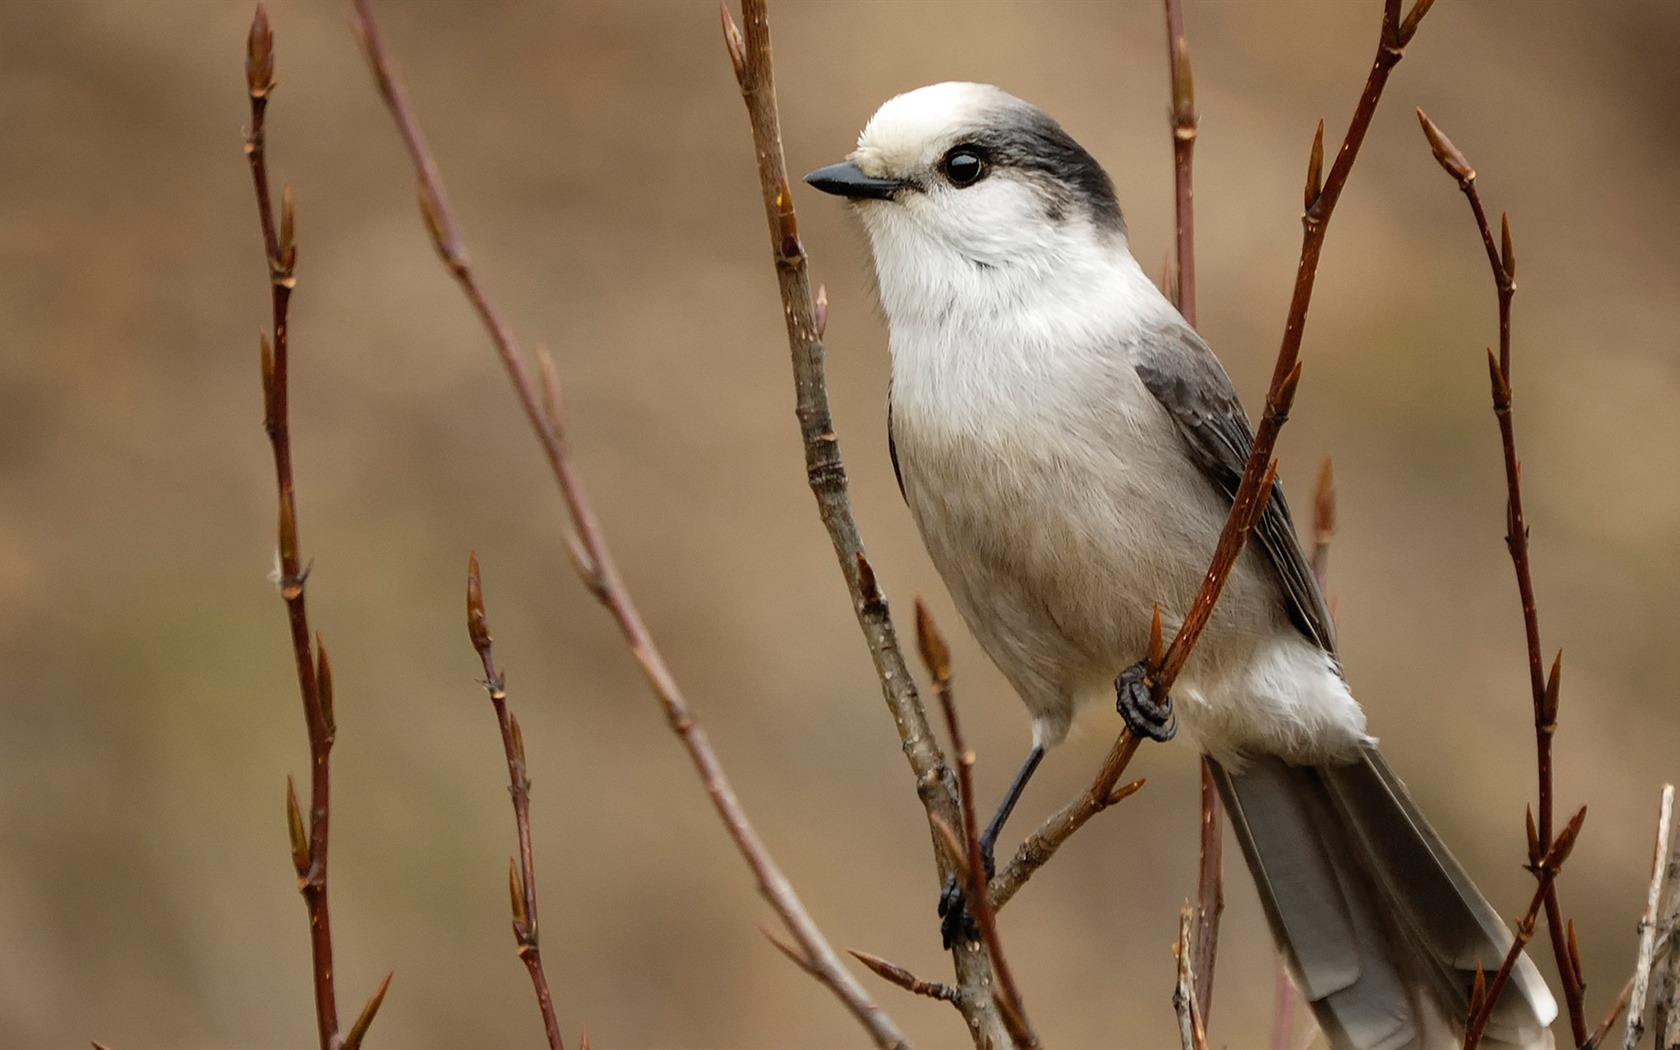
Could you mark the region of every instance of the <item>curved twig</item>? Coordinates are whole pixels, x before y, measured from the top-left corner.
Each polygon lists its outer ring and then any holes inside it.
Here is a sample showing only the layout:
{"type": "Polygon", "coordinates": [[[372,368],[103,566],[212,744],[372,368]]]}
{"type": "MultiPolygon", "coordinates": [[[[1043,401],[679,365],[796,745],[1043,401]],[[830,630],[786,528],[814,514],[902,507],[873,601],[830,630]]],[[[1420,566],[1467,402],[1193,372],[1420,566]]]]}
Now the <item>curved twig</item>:
{"type": "MultiPolygon", "coordinates": [[[[1539,877],[1541,860],[1553,843],[1554,804],[1552,745],[1557,723],[1562,650],[1558,652],[1549,677],[1545,672],[1529,553],[1529,532],[1524,513],[1512,410],[1511,365],[1511,309],[1515,288],[1515,263],[1508,216],[1502,216],[1501,237],[1497,246],[1475,185],[1475,171],[1462,154],[1419,108],[1416,112],[1435,159],[1455,179],[1470,205],[1487,255],[1498,295],[1499,351],[1487,350],[1493,405],[1500,431],[1507,490],[1507,545],[1517,580],[1522,609],[1534,718],[1537,774],[1538,816],[1528,814],[1529,868],[1539,877]]],[[[1544,902],[1548,928],[1576,1046],[1584,1045],[1588,1037],[1583,996],[1585,980],[1571,925],[1563,919],[1555,881],[1547,881],[1544,902]]]]}
{"type": "Polygon", "coordinates": [[[354,24],[382,97],[395,122],[417,174],[421,209],[436,249],[488,331],[559,486],[575,532],[576,545],[567,540],[586,586],[607,607],[697,772],[733,842],[755,876],[759,889],[805,954],[810,969],[868,1031],[878,1047],[908,1046],[898,1026],[878,1007],[840,961],[751,824],[716,755],[645,626],[629,594],[568,452],[562,418],[549,411],[508,327],[479,284],[458,233],[443,183],[402,87],[392,69],[367,0],[354,0],[354,24]]]}

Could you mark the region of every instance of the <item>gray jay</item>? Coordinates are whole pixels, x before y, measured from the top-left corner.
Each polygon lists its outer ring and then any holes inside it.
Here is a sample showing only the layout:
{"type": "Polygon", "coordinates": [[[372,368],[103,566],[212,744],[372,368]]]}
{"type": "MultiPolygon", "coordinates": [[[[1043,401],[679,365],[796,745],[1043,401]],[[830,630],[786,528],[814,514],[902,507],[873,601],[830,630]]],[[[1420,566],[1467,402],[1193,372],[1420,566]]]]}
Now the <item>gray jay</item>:
{"type": "MultiPolygon", "coordinates": [[[[1034,747],[984,836],[987,850],[1046,749],[1062,741],[1079,702],[1116,691],[1133,729],[1163,739],[1173,727],[1137,692],[1155,606],[1169,634],[1181,621],[1204,575],[1252,442],[1252,430],[1223,366],[1133,260],[1110,178],[1095,160],[1044,112],[992,86],[946,82],[892,98],[870,119],[849,159],[806,176],[813,187],[849,199],[867,234],[890,336],[889,434],[900,487],[933,561],[970,629],[1030,710],[1034,747]]],[[[1332,1046],[1379,1050],[1450,1045],[1462,1030],[1477,963],[1491,975],[1512,943],[1506,926],[1425,820],[1379,753],[1341,671],[1330,615],[1302,552],[1282,493],[1277,488],[1173,692],[1176,722],[1209,757],[1277,943],[1332,1046]]],[[[1556,1005],[1533,964],[1524,956],[1485,1036],[1490,1045],[1549,1047],[1556,1005]]],[[[946,938],[961,932],[960,901],[946,895],[946,938]]]]}

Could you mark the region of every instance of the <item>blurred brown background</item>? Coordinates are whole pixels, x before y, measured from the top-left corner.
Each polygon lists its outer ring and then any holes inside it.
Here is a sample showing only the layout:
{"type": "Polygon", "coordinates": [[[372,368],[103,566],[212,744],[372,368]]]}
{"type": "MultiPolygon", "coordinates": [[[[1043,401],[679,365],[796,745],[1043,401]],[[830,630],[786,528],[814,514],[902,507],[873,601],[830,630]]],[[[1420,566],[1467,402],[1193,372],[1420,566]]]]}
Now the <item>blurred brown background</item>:
{"type": "MultiPolygon", "coordinates": [[[[287,860],[282,781],[308,766],[282,608],[271,583],[274,482],[258,406],[257,335],[267,319],[266,278],[241,142],[246,2],[13,2],[0,7],[0,979],[0,1046],[303,1046],[313,1042],[305,920],[287,860]]],[[[1431,15],[1394,79],[1330,236],[1305,347],[1306,378],[1282,455],[1298,508],[1322,455],[1334,454],[1342,519],[1331,562],[1348,671],[1396,768],[1503,912],[1526,904],[1522,811],[1534,792],[1527,684],[1482,346],[1495,338],[1492,286],[1464,201],[1430,158],[1410,110],[1423,105],[1478,165],[1490,208],[1511,210],[1520,265],[1514,370],[1545,645],[1567,650],[1558,807],[1592,807],[1561,893],[1581,932],[1595,1020],[1631,969],[1659,783],[1676,776],[1680,490],[1680,271],[1674,6],[1447,3],[1431,15]]],[[[483,559],[491,619],[532,757],[545,953],[565,1026],[607,1046],[863,1046],[862,1032],[754,928],[772,922],[612,628],[565,564],[554,489],[486,342],[425,242],[406,165],[336,2],[279,0],[271,160],[299,197],[300,289],[294,301],[294,432],[312,614],[330,642],[338,683],[332,900],[346,1017],[389,967],[397,975],[371,1041],[378,1046],[538,1045],[539,1019],[509,934],[504,864],[514,842],[499,744],[462,625],[466,551],[483,559]]],[[[377,7],[455,197],[474,259],[522,338],[551,346],[567,380],[577,453],[634,591],[764,835],[831,938],[942,978],[926,828],[802,475],[783,334],[747,130],[710,2],[396,4],[377,7]]],[[[992,79],[1054,112],[1115,174],[1139,258],[1158,268],[1172,222],[1164,44],[1159,3],[780,3],[774,14],[787,153],[796,173],[839,159],[880,100],[935,79],[992,79]]],[[[1301,176],[1315,118],[1338,140],[1375,47],[1379,4],[1190,3],[1186,12],[1203,120],[1196,165],[1202,326],[1252,405],[1271,367],[1296,257],[1301,176]]],[[[1195,758],[1186,747],[1148,748],[1133,767],[1149,787],[1080,835],[1006,913],[1005,932],[1035,1023],[1051,1047],[1168,1045],[1176,909],[1194,886],[1195,758]]],[[[894,488],[883,445],[885,350],[860,238],[836,203],[799,188],[803,235],[830,297],[830,381],[863,529],[896,610],[926,594],[957,645],[960,693],[988,807],[1028,744],[1024,715],[952,614],[894,488]]],[[[1217,1044],[1256,1046],[1271,1024],[1272,950],[1233,848],[1213,1029],[1217,1044]]],[[[1033,784],[1017,831],[1083,786],[1118,724],[1099,709],[1033,784]]],[[[964,1043],[955,1014],[864,978],[926,1046],[964,1043]]]]}

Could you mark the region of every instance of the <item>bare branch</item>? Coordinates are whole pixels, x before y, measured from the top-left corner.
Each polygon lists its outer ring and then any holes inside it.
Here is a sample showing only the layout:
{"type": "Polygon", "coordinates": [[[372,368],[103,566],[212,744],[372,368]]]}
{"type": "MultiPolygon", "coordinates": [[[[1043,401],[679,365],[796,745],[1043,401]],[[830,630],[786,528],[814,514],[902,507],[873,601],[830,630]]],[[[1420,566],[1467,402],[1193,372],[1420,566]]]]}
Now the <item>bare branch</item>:
{"type": "Polygon", "coordinates": [[[1207,1050],[1208,1044],[1204,1023],[1195,994],[1195,978],[1193,973],[1192,926],[1192,909],[1187,906],[1181,910],[1179,939],[1174,946],[1174,954],[1177,961],[1177,976],[1173,996],[1173,1004],[1178,1023],[1182,1050],[1207,1050]]]}
{"type": "Polygon", "coordinates": [[[1635,1050],[1645,1031],[1645,1024],[1660,906],[1664,898],[1671,851],[1671,834],[1675,793],[1673,784],[1666,784],[1662,790],[1654,851],[1653,870],[1644,911],[1640,920],[1638,949],[1629,998],[1623,1050],[1635,1050]]]}
{"type": "Polygon", "coordinates": [[[571,460],[560,428],[545,409],[540,387],[524,361],[509,327],[484,293],[469,262],[443,184],[403,88],[392,69],[367,0],[354,0],[354,24],[381,95],[403,140],[417,175],[422,213],[436,249],[484,325],[502,361],[526,415],[537,436],[564,498],[581,549],[588,558],[577,563],[594,571],[584,581],[612,615],[737,848],[753,872],[761,892],[810,959],[818,976],[883,1048],[907,1045],[901,1031],[868,997],[861,985],[845,968],[752,827],[714,751],[652,639],[628,593],[595,514],[571,460]]]}
{"type": "MultiPolygon", "coordinates": [[[[1169,113],[1174,153],[1177,276],[1172,289],[1179,312],[1193,328],[1196,324],[1193,213],[1192,157],[1197,131],[1197,114],[1194,102],[1194,86],[1187,39],[1184,32],[1181,0],[1165,0],[1169,65],[1172,103],[1169,113]]],[[[1204,1018],[1211,1009],[1214,970],[1220,919],[1224,907],[1222,853],[1224,837],[1223,808],[1209,763],[1204,755],[1201,765],[1198,873],[1194,931],[1189,943],[1195,977],[1195,997],[1204,1018]]]]}
{"type": "Polygon", "coordinates": [[[909,992],[942,1001],[956,1002],[959,992],[947,983],[923,981],[906,969],[880,957],[856,950],[848,950],[852,955],[873,972],[884,979],[909,992]]]}
{"type": "Polygon", "coordinates": [[[316,1020],[320,1046],[326,1050],[339,1039],[327,883],[330,814],[330,754],[335,730],[332,722],[330,669],[324,647],[313,649],[304,595],[307,572],[301,561],[289,425],[289,302],[296,283],[295,208],[290,186],[283,187],[279,224],[275,223],[265,151],[266,106],[274,86],[274,41],[265,5],[258,3],[248,36],[246,76],[251,112],[244,148],[252,175],[271,287],[272,335],[260,338],[260,370],[264,400],[264,428],[271,441],[278,495],[278,584],[285,606],[310,745],[311,773],[307,832],[292,781],[288,778],[288,827],[294,862],[309,921],[316,1020]]]}
{"type": "MultiPolygon", "coordinates": [[[[951,873],[950,861],[938,846],[937,820],[954,829],[960,820],[954,782],[936,742],[906,662],[887,605],[865,553],[850,503],[846,476],[827,396],[822,335],[828,312],[826,295],[819,304],[813,296],[806,255],[801,241],[782,147],[766,0],[742,0],[743,32],[734,22],[726,5],[720,5],[724,37],[748,116],[789,345],[807,477],[853,602],[854,610],[928,818],[942,879],[951,873]]],[[[992,971],[982,947],[959,937],[951,949],[960,991],[956,1002],[977,1045],[1004,1046],[1010,1036],[991,997],[992,971]]]]}
{"type": "Polygon", "coordinates": [[[990,882],[990,893],[994,907],[1000,910],[1055,853],[1066,840],[1094,816],[1138,790],[1145,783],[1141,779],[1117,788],[1120,779],[1141,742],[1127,730],[1123,730],[1116,740],[1090,787],[1046,819],[1021,845],[1009,863],[990,882]]]}
{"type": "Polygon", "coordinates": [[[972,769],[975,758],[964,742],[952,688],[949,650],[925,604],[916,601],[916,621],[919,646],[941,704],[956,759],[967,869],[965,896],[996,974],[996,997],[1015,1046],[1035,1049],[1039,1044],[1027,1021],[1019,989],[1004,955],[994,907],[989,896],[975,808],[972,769]]]}
{"type": "Polygon", "coordinates": [[[1476,988],[1472,991],[1471,1006],[1462,1050],[1475,1050],[1495,1006],[1524,948],[1530,940],[1547,892],[1575,844],[1587,809],[1583,806],[1560,832],[1538,865],[1538,881],[1530,905],[1518,923],[1513,941],[1501,966],[1492,979],[1484,987],[1479,965],[1476,988]]]}
{"type": "Polygon", "coordinates": [[[513,916],[512,925],[518,947],[517,953],[527,969],[534,988],[550,1050],[564,1050],[562,1038],[540,952],[537,895],[530,821],[530,785],[522,731],[507,705],[504,676],[494,664],[491,637],[484,605],[481,576],[476,553],[469,554],[466,593],[468,635],[485,671],[484,684],[498,722],[508,769],[519,851],[519,864],[516,869],[510,862],[510,893],[513,916]]]}
{"type": "MultiPolygon", "coordinates": [[[[1487,255],[1498,296],[1499,351],[1487,350],[1493,405],[1501,437],[1507,489],[1507,545],[1517,580],[1522,610],[1534,716],[1539,816],[1530,829],[1530,867],[1534,868],[1553,843],[1554,804],[1552,747],[1556,729],[1562,652],[1557,653],[1550,675],[1546,675],[1529,554],[1529,531],[1524,514],[1512,411],[1511,362],[1511,310],[1515,287],[1515,264],[1508,219],[1502,219],[1500,243],[1496,244],[1475,185],[1475,171],[1450,139],[1419,109],[1416,114],[1435,158],[1458,184],[1469,203],[1487,255]]],[[[1578,1047],[1588,1039],[1583,996],[1584,982],[1577,950],[1564,920],[1555,885],[1550,882],[1544,902],[1553,952],[1560,975],[1573,1036],[1578,1047]]]]}

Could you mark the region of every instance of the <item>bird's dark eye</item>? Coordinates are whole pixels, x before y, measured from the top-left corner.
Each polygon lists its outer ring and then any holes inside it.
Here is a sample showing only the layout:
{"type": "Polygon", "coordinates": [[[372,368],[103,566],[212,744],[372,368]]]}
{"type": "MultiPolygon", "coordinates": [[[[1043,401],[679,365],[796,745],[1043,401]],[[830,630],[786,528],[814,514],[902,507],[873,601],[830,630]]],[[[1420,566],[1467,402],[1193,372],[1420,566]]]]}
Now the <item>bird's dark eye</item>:
{"type": "Polygon", "coordinates": [[[966,187],[979,181],[987,172],[988,166],[978,150],[970,146],[957,146],[947,153],[940,165],[942,172],[950,183],[958,187],[966,187]]]}

